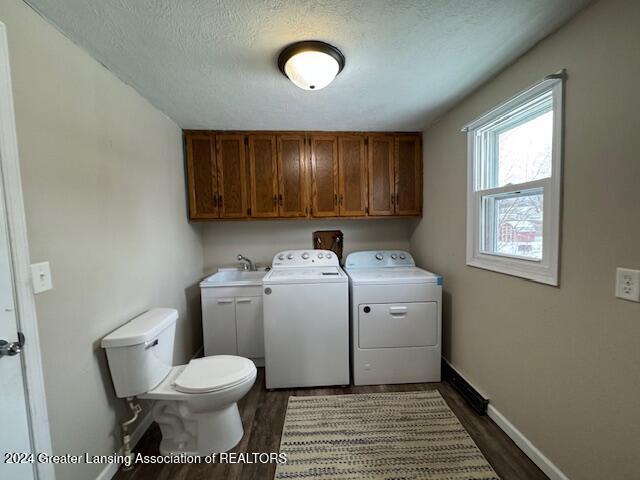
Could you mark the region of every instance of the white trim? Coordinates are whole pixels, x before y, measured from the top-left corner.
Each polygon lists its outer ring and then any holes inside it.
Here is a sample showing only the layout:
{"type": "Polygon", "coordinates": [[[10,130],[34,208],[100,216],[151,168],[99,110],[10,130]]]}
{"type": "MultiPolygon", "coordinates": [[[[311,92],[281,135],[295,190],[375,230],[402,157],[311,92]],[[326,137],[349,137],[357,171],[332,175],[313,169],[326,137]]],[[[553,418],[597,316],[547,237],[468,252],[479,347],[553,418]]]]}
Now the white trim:
{"type": "MultiPolygon", "coordinates": [[[[17,310],[20,330],[24,333],[26,340],[25,348],[21,354],[24,367],[32,445],[34,450],[39,453],[52,453],[51,442],[47,409],[34,295],[32,290],[30,264],[20,171],[9,60],[8,43],[5,25],[0,21],[0,150],[1,174],[6,202],[7,217],[17,303],[17,310]]],[[[39,480],[55,480],[54,465],[49,463],[36,463],[35,474],[39,480]]]]}
{"type": "Polygon", "coordinates": [[[502,429],[525,454],[548,476],[550,480],[569,480],[569,478],[548,458],[521,432],[502,414],[490,403],[487,409],[487,415],[493,420],[496,425],[502,429]]]}
{"type": "Polygon", "coordinates": [[[566,70],[562,69],[556,73],[548,76],[509,98],[504,102],[468,123],[461,128],[461,132],[465,133],[484,125],[503,115],[508,111],[512,109],[514,105],[520,104],[527,99],[534,97],[546,89],[552,84],[566,79],[566,70]]]}
{"type": "MultiPolygon", "coordinates": [[[[510,437],[522,452],[546,474],[550,480],[570,480],[567,476],[554,464],[521,432],[501,413],[489,402],[487,409],[487,414],[491,419],[506,435],[510,437]]],[[[461,377],[475,390],[488,400],[490,397],[466,378],[465,376],[444,357],[441,359],[461,377]]]]}
{"type": "MultiPolygon", "coordinates": [[[[153,421],[153,417],[150,410],[138,423],[138,424],[131,434],[131,445],[133,449],[136,446],[153,421]]],[[[111,480],[119,470],[121,464],[115,463],[108,463],[103,469],[96,478],[96,480],[111,480]]],[[[123,454],[123,447],[121,447],[118,452],[119,455],[123,454]]]]}
{"type": "Polygon", "coordinates": [[[563,113],[563,94],[565,71],[545,78],[545,79],[511,98],[465,126],[462,131],[467,132],[467,218],[466,265],[520,277],[553,286],[559,286],[559,260],[561,217],[562,185],[563,131],[564,124],[563,113]],[[553,126],[552,167],[551,178],[496,188],[479,189],[474,174],[478,167],[477,131],[497,121],[519,106],[531,101],[548,90],[553,93],[553,126]],[[533,261],[512,256],[494,255],[483,253],[480,249],[480,224],[482,197],[498,193],[504,193],[529,189],[535,187],[542,188],[544,197],[543,212],[543,252],[541,261],[533,261]]]}

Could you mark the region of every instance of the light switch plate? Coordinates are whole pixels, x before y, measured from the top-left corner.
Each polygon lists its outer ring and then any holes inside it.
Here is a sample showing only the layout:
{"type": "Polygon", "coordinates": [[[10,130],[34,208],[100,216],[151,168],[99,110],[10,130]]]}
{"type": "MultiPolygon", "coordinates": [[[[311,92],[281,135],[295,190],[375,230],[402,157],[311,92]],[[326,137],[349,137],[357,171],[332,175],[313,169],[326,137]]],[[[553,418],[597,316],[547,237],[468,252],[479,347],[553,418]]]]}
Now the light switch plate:
{"type": "Polygon", "coordinates": [[[32,278],[32,282],[35,295],[36,294],[53,289],[52,288],[52,280],[49,262],[42,262],[40,263],[32,264],[31,266],[32,278]]]}
{"type": "Polygon", "coordinates": [[[640,302],[640,270],[635,270],[623,268],[617,268],[616,273],[616,297],[627,300],[638,302],[640,302]]]}

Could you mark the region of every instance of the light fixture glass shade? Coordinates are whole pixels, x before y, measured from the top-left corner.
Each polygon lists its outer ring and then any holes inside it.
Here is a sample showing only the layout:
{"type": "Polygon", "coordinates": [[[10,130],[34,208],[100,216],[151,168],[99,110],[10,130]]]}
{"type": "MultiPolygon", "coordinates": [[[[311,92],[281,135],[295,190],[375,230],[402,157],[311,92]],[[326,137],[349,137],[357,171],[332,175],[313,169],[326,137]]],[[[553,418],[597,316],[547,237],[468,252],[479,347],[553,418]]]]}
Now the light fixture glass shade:
{"type": "Polygon", "coordinates": [[[306,90],[319,90],[325,87],[332,82],[340,70],[340,66],[337,60],[331,55],[318,51],[303,51],[294,55],[285,62],[284,70],[288,78],[297,86],[306,90]]]}

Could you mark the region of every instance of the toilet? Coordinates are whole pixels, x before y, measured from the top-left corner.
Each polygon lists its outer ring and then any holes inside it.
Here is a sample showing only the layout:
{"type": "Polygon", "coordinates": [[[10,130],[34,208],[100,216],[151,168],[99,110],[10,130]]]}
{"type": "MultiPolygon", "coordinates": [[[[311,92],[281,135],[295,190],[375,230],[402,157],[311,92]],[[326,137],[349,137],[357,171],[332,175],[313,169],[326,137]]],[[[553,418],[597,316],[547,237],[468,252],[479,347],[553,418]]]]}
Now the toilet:
{"type": "Polygon", "coordinates": [[[116,395],[121,398],[133,397],[155,400],[152,410],[153,419],[159,424],[162,435],[160,450],[161,455],[178,455],[182,454],[203,456],[230,450],[240,441],[244,433],[237,403],[251,388],[255,381],[257,371],[253,362],[246,358],[229,355],[210,356],[191,360],[187,365],[172,366],[177,310],[166,308],[154,308],[133,319],[103,338],[102,345],[106,352],[116,395]]]}

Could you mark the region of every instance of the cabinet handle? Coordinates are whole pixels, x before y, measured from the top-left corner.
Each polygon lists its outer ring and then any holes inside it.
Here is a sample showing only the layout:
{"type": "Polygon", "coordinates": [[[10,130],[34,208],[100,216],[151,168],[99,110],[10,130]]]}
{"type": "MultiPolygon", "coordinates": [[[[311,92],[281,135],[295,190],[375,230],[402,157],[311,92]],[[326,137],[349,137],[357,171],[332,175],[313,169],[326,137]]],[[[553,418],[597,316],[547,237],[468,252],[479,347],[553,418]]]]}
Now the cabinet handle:
{"type": "Polygon", "coordinates": [[[218,195],[218,204],[221,209],[223,206],[223,200],[222,195],[218,195]]]}
{"type": "Polygon", "coordinates": [[[282,206],[283,206],[283,198],[282,194],[279,194],[279,205],[282,206]]]}
{"type": "Polygon", "coordinates": [[[339,203],[342,207],[343,203],[343,196],[344,195],[340,194],[339,199],[339,203]]]}
{"type": "Polygon", "coordinates": [[[251,303],[252,299],[247,297],[238,297],[240,298],[236,298],[236,303],[251,303]]]}
{"type": "Polygon", "coordinates": [[[399,205],[399,193],[396,193],[396,205],[400,206],[399,205]]]}
{"type": "Polygon", "coordinates": [[[233,303],[233,298],[219,298],[218,300],[217,298],[217,303],[220,304],[229,304],[233,303]]]}
{"type": "Polygon", "coordinates": [[[334,204],[337,205],[338,203],[338,195],[336,194],[334,194],[334,204]]]}
{"type": "Polygon", "coordinates": [[[394,200],[395,198],[393,193],[391,193],[390,198],[390,202],[392,206],[395,204],[394,200]]]}
{"type": "Polygon", "coordinates": [[[407,313],[408,311],[408,307],[404,306],[392,306],[388,308],[391,315],[402,315],[407,313]]]}
{"type": "Polygon", "coordinates": [[[276,205],[277,205],[278,201],[278,199],[277,195],[274,195],[273,198],[273,204],[276,205]]]}

